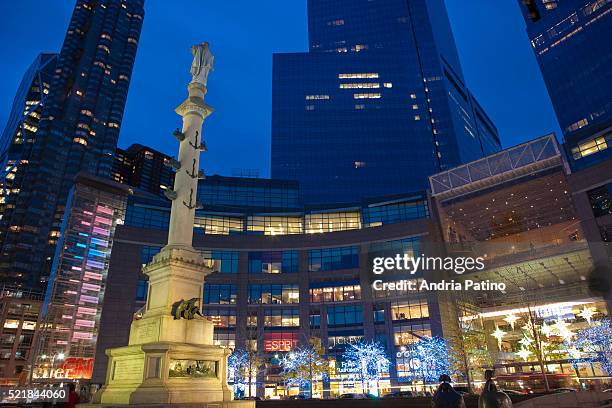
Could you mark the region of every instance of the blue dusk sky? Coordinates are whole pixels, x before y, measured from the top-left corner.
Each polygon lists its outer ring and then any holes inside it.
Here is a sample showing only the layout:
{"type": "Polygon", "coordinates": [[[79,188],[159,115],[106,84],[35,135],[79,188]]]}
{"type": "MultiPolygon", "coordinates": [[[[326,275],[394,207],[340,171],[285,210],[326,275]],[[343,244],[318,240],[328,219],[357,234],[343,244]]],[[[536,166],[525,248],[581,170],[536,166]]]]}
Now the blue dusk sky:
{"type": "MultiPolygon", "coordinates": [[[[217,110],[205,123],[204,133],[209,149],[203,159],[203,166],[209,174],[231,175],[233,168],[258,169],[262,177],[269,176],[270,158],[272,53],[307,51],[307,29],[306,0],[222,1],[180,0],[172,1],[146,0],[145,17],[119,142],[120,147],[141,143],[174,156],[178,145],[170,133],[181,124],[173,109],[185,99],[191,59],[190,44],[209,40],[215,59],[215,70],[209,78],[207,102],[217,110]]],[[[525,31],[525,25],[516,0],[445,0],[467,83],[498,127],[504,148],[551,132],[560,133],[553,109],[525,31]]],[[[71,0],[21,0],[0,2],[0,126],[5,126],[15,93],[24,72],[39,52],[56,52],[60,50],[74,4],[71,0]]]]}

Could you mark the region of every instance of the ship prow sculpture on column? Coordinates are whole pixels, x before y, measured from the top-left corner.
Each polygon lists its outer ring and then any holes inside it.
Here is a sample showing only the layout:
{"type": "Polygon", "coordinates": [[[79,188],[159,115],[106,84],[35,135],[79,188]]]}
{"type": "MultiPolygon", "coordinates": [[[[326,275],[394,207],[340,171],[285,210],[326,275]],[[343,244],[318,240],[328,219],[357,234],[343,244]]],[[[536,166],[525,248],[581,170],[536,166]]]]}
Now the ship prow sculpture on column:
{"type": "Polygon", "coordinates": [[[210,272],[199,252],[192,247],[193,230],[198,181],[203,176],[199,169],[200,152],[206,149],[201,135],[203,122],[214,110],[203,101],[207,91],[207,80],[214,60],[207,42],[192,47],[193,61],[191,68],[192,79],[188,86],[189,97],[175,110],[183,120],[182,130],[173,132],[179,143],[178,161],[172,162],[176,170],[174,189],[167,191],[166,196],[172,200],[168,243],[143,270],[149,278],[149,288],[145,310],[141,319],[132,321],[128,346],[106,350],[109,360],[106,383],[96,396],[96,402],[103,405],[142,404],[162,404],[175,405],[229,401],[233,396],[227,382],[227,365],[228,349],[213,345],[213,324],[200,315],[198,302],[202,296],[205,276],[210,272]]]}

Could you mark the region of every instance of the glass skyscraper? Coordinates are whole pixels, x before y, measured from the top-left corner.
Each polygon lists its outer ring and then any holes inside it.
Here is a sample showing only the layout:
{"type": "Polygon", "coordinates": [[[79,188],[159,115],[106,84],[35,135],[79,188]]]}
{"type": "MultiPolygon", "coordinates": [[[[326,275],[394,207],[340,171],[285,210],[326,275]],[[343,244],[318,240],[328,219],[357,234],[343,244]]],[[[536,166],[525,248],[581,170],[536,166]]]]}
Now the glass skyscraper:
{"type": "Polygon", "coordinates": [[[583,168],[612,156],[612,108],[612,93],[609,88],[612,78],[612,41],[612,1],[608,0],[581,1],[577,0],[518,0],[527,25],[527,32],[542,73],[566,142],[566,146],[574,168],[583,168]]]}
{"type": "Polygon", "coordinates": [[[26,140],[17,131],[2,143],[3,150],[10,149],[13,144],[23,144],[22,149],[28,152],[11,175],[11,191],[2,198],[5,202],[0,227],[0,281],[26,287],[45,287],[58,239],[67,197],[77,173],[84,172],[103,177],[110,177],[113,160],[144,15],[143,0],[102,0],[97,2],[77,0],[65,39],[50,82],[45,106],[40,113],[40,120],[26,140]]]}
{"type": "Polygon", "coordinates": [[[500,143],[495,126],[466,87],[445,8],[441,0],[395,0],[379,1],[357,0],[308,0],[309,53],[274,54],[272,133],[272,178],[298,179],[305,203],[354,202],[364,198],[426,189],[428,175],[500,150],[500,143]]]}

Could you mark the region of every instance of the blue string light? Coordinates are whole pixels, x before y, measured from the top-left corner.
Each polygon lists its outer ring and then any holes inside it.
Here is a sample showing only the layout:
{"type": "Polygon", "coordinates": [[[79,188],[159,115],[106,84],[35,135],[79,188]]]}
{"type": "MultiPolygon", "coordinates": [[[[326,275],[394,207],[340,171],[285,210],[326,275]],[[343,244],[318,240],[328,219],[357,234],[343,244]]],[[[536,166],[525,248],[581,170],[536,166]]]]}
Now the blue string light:
{"type": "Polygon", "coordinates": [[[578,331],[576,335],[576,339],[573,345],[583,354],[578,358],[574,359],[573,363],[576,368],[579,363],[599,363],[604,371],[606,371],[608,375],[612,375],[612,322],[609,318],[605,318],[598,321],[588,328],[578,331]]]}

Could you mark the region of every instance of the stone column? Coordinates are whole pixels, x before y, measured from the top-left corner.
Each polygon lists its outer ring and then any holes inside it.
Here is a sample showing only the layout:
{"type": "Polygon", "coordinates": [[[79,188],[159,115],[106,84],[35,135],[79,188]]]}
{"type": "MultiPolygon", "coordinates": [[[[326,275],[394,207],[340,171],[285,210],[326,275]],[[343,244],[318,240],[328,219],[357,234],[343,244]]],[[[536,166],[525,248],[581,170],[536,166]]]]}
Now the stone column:
{"type": "Polygon", "coordinates": [[[182,116],[183,120],[182,132],[177,136],[180,141],[178,159],[182,167],[176,172],[174,188],[176,195],[172,202],[170,225],[169,229],[168,248],[192,249],[193,227],[193,222],[195,215],[199,168],[200,151],[203,149],[202,128],[204,120],[213,112],[212,108],[204,103],[204,97],[207,91],[206,86],[192,81],[188,87],[189,97],[176,109],[176,113],[182,116]]]}

